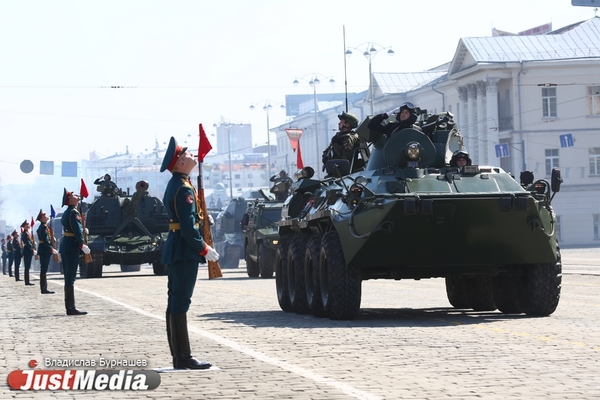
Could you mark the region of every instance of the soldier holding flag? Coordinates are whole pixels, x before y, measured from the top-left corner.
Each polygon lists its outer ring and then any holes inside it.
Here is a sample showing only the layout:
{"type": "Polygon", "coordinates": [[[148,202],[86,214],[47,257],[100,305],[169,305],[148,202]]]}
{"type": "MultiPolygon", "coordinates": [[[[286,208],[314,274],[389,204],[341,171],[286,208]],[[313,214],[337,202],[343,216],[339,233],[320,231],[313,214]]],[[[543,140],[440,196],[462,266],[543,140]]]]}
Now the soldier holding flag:
{"type": "Polygon", "coordinates": [[[197,164],[192,154],[186,148],[178,145],[175,138],[171,137],[160,171],[170,170],[172,176],[168,183],[163,199],[169,219],[169,233],[163,249],[161,263],[168,265],[168,298],[166,314],[167,335],[175,369],[210,369],[211,363],[200,361],[191,355],[189,340],[186,314],[191,303],[191,299],[196,283],[199,263],[218,260],[219,254],[205,242],[200,229],[200,224],[205,216],[200,215],[200,207],[196,191],[190,181],[190,173],[197,164]]]}

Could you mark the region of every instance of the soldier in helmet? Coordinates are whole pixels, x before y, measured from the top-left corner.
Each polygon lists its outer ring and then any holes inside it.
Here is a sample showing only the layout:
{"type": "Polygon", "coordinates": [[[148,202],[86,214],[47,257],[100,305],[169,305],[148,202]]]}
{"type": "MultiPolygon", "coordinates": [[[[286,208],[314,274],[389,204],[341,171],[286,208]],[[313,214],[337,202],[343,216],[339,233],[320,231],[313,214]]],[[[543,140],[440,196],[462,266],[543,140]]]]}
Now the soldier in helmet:
{"type": "Polygon", "coordinates": [[[389,122],[385,121],[390,117],[387,113],[378,114],[371,119],[368,125],[368,128],[373,131],[387,135],[388,137],[393,133],[406,128],[421,130],[417,125],[414,125],[417,120],[417,114],[416,112],[417,108],[412,102],[406,102],[400,105],[397,115],[396,113],[396,121],[389,122]]]}
{"type": "Polygon", "coordinates": [[[289,195],[291,186],[293,183],[292,179],[290,178],[285,170],[281,170],[278,175],[280,176],[274,175],[270,178],[270,182],[274,182],[274,186],[271,189],[271,193],[275,193],[278,201],[285,201],[289,195]],[[277,184],[282,183],[282,186],[277,184]],[[277,190],[281,188],[283,190],[277,190]]]}
{"type": "Polygon", "coordinates": [[[105,174],[103,178],[97,178],[94,182],[95,185],[98,185],[100,193],[105,196],[114,196],[118,193],[118,188],[116,184],[111,180],[110,174],[105,174]]]}
{"type": "Polygon", "coordinates": [[[462,167],[468,165],[472,165],[472,162],[469,156],[469,153],[465,150],[458,150],[454,152],[450,161],[450,166],[453,167],[462,167]]]}
{"type": "Polygon", "coordinates": [[[352,165],[353,155],[355,159],[352,172],[361,171],[364,166],[364,162],[358,158],[358,151],[354,151],[360,144],[360,139],[358,135],[355,131],[358,125],[358,119],[354,114],[343,112],[337,116],[339,120],[338,127],[339,131],[333,136],[329,145],[323,152],[322,159],[324,171],[327,161],[335,159],[343,159],[348,160],[352,165]]]}

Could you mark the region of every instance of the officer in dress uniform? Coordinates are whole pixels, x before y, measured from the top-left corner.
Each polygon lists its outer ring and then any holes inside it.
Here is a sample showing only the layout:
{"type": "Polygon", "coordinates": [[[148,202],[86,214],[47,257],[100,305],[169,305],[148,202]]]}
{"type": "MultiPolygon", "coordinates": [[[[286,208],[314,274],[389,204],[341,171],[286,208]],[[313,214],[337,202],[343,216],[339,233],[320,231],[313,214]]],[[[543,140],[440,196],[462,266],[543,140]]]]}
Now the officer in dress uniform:
{"type": "Polygon", "coordinates": [[[12,236],[11,238],[10,234],[6,240],[6,244],[8,260],[8,269],[9,277],[13,277],[12,267],[14,262],[14,254],[12,246],[12,236]]]}
{"type": "Polygon", "coordinates": [[[40,209],[36,220],[40,222],[40,225],[37,230],[38,242],[38,253],[40,261],[40,286],[42,294],[54,294],[55,292],[47,289],[47,273],[51,255],[58,254],[58,251],[52,247],[52,245],[47,224],[49,217],[40,209]]]}
{"type": "Polygon", "coordinates": [[[219,257],[218,253],[203,240],[200,224],[202,219],[196,191],[190,182],[189,174],[197,164],[192,154],[188,152],[186,147],[179,146],[175,139],[171,137],[160,171],[170,170],[172,176],[168,183],[163,200],[169,219],[169,232],[163,249],[161,263],[168,265],[168,300],[166,314],[167,335],[175,369],[210,369],[211,363],[200,361],[191,355],[189,340],[186,314],[189,308],[196,282],[199,263],[203,263],[207,261],[217,261],[219,257]]]}
{"type": "Polygon", "coordinates": [[[7,273],[7,267],[8,255],[6,243],[6,240],[3,236],[2,241],[2,267],[3,275],[6,275],[7,273]]]}
{"type": "Polygon", "coordinates": [[[14,230],[12,234],[12,243],[14,263],[14,273],[15,281],[21,281],[19,274],[19,270],[22,257],[21,242],[20,244],[19,235],[17,231],[18,230],[14,230]]]}
{"type": "Polygon", "coordinates": [[[22,250],[22,254],[24,265],[24,278],[26,286],[33,286],[34,284],[30,282],[30,271],[33,255],[34,257],[33,237],[30,232],[30,223],[26,220],[20,225],[23,230],[22,237],[22,242],[23,246],[22,250]]]}
{"type": "Polygon", "coordinates": [[[88,312],[78,310],[75,305],[74,292],[74,284],[81,253],[89,254],[90,250],[88,246],[84,244],[83,231],[81,216],[76,207],[80,200],[80,196],[64,189],[62,202],[62,206],[69,206],[62,216],[61,221],[64,231],[64,235],[60,247],[60,252],[63,265],[64,275],[64,290],[66,315],[84,315],[88,312]]]}

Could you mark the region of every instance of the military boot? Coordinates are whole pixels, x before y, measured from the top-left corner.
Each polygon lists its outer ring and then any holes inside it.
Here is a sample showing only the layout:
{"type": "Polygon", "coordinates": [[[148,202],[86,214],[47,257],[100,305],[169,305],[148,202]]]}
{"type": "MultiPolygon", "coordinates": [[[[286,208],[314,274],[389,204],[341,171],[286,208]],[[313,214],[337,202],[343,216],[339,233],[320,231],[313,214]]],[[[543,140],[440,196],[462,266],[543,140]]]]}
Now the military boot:
{"type": "Polygon", "coordinates": [[[83,315],[87,314],[87,312],[78,310],[75,306],[74,291],[74,286],[64,286],[66,314],[69,315],[83,315]]]}
{"type": "Polygon", "coordinates": [[[174,347],[176,345],[173,341],[171,327],[171,321],[170,314],[167,310],[166,315],[166,325],[167,337],[171,355],[173,368],[175,368],[176,362],[174,347]]]}
{"type": "Polygon", "coordinates": [[[30,278],[29,269],[25,269],[24,273],[25,285],[28,286],[33,286],[34,284],[30,282],[30,278]]]}
{"type": "Polygon", "coordinates": [[[41,294],[53,294],[56,292],[47,289],[47,276],[45,272],[40,272],[40,282],[41,294]]]}
{"type": "Polygon", "coordinates": [[[174,369],[207,369],[211,367],[210,363],[204,361],[200,361],[191,355],[188,332],[186,312],[179,314],[170,316],[171,326],[171,336],[174,344],[173,349],[175,356],[174,369]]]}

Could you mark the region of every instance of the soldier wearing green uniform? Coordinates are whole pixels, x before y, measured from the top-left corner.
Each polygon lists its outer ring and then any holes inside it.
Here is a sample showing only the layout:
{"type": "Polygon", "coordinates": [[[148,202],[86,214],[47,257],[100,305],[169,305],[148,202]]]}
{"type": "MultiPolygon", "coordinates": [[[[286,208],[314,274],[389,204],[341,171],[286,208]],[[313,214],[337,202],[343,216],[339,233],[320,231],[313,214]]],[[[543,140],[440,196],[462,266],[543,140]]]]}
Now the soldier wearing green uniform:
{"type": "Polygon", "coordinates": [[[62,259],[64,274],[64,284],[65,306],[67,315],[84,315],[88,312],[78,310],[75,305],[74,292],[74,283],[81,253],[89,254],[90,250],[88,246],[84,244],[83,231],[81,216],[76,207],[80,199],[78,195],[64,189],[63,195],[62,206],[69,206],[62,216],[61,221],[64,231],[64,235],[59,250],[62,259]]]}
{"type": "Polygon", "coordinates": [[[38,242],[38,253],[40,261],[40,286],[42,294],[54,294],[55,292],[47,289],[47,273],[51,255],[58,254],[58,251],[52,247],[52,242],[49,234],[49,230],[47,224],[49,217],[40,209],[37,218],[37,220],[41,223],[37,230],[38,242]]]}
{"type": "Polygon", "coordinates": [[[34,248],[33,237],[30,232],[30,223],[26,220],[20,225],[23,230],[22,237],[22,254],[24,265],[24,278],[26,286],[33,286],[34,284],[30,282],[30,271],[33,255],[34,257],[34,248]]]}
{"type": "Polygon", "coordinates": [[[3,275],[6,275],[7,273],[7,267],[8,255],[6,243],[6,240],[3,236],[2,241],[2,267],[3,275]]]}
{"type": "Polygon", "coordinates": [[[8,269],[9,277],[13,277],[12,267],[14,262],[14,252],[13,252],[11,236],[9,234],[9,236],[6,240],[6,244],[8,260],[8,269]]]}
{"type": "Polygon", "coordinates": [[[347,160],[352,164],[354,156],[354,162],[351,173],[362,170],[364,166],[364,162],[359,156],[359,152],[354,150],[360,145],[360,139],[358,135],[354,130],[358,125],[358,119],[354,114],[343,112],[337,116],[339,120],[338,126],[339,130],[333,137],[328,147],[323,152],[322,158],[323,166],[323,170],[325,170],[325,165],[329,160],[338,159],[343,159],[347,160]]]}
{"type": "Polygon", "coordinates": [[[18,232],[15,229],[12,234],[12,244],[14,264],[14,273],[15,281],[21,281],[19,272],[22,256],[21,244],[19,238],[18,232]]]}
{"type": "Polygon", "coordinates": [[[166,314],[166,324],[168,340],[173,361],[173,369],[210,369],[211,363],[200,361],[191,355],[189,340],[186,314],[190,305],[197,278],[199,264],[207,261],[217,261],[219,257],[218,253],[204,241],[200,225],[202,219],[196,191],[189,181],[189,175],[197,163],[187,149],[178,145],[175,139],[171,137],[160,171],[169,170],[172,174],[165,191],[163,202],[166,208],[169,220],[169,232],[163,249],[161,263],[168,265],[168,298],[166,314]]]}

